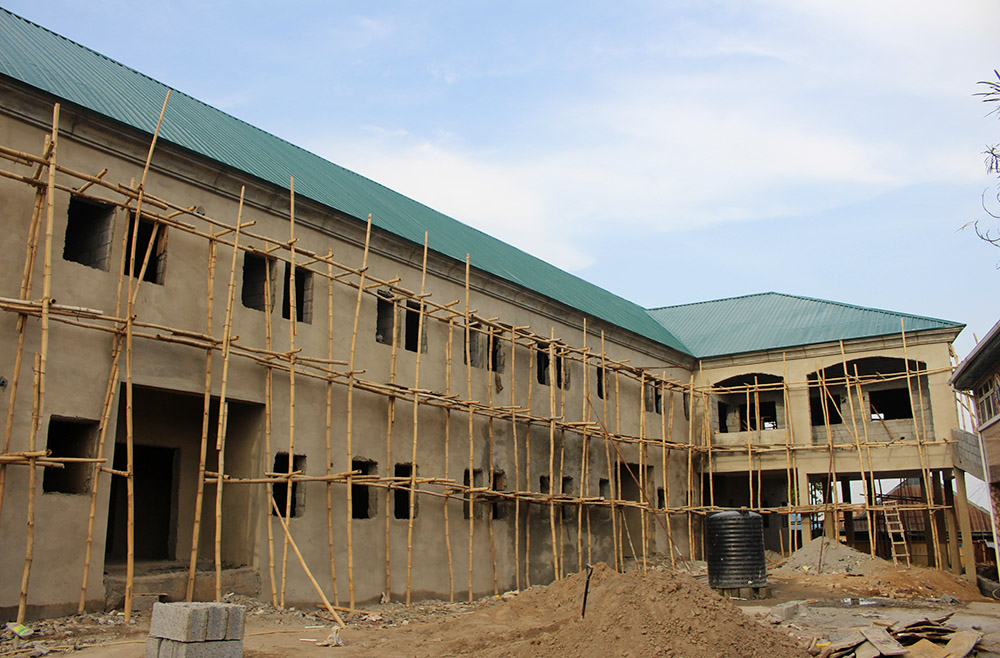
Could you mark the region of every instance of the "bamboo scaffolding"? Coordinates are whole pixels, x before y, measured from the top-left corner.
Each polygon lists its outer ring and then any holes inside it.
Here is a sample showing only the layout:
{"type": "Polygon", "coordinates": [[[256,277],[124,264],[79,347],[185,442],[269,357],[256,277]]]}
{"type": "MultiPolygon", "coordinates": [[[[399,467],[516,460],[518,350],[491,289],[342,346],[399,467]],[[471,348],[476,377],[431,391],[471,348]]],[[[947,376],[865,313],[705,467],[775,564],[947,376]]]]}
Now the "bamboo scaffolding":
{"type": "MultiPolygon", "coordinates": [[[[451,500],[446,498],[443,505],[443,514],[449,585],[449,602],[454,602],[455,587],[454,578],[453,560],[450,531],[449,509],[451,500]]],[[[446,347],[445,395],[450,396],[451,392],[454,319],[449,317],[446,347]]],[[[451,408],[445,408],[444,445],[444,479],[448,478],[450,462],[450,444],[451,408]]]]}
{"type": "MultiPolygon", "coordinates": [[[[327,533],[331,580],[331,589],[335,606],[339,604],[338,590],[337,585],[333,522],[333,482],[326,483],[327,533]]],[[[325,450],[325,472],[328,477],[332,470],[332,404],[333,382],[332,377],[327,379],[325,390],[324,440],[325,450]]],[[[333,363],[333,347],[334,337],[333,328],[334,284],[332,263],[327,262],[327,269],[329,277],[327,281],[327,360],[333,363]]],[[[332,248],[327,253],[327,258],[332,259],[332,248]]],[[[267,286],[270,282],[268,277],[267,286]]]]}
{"type": "MultiPolygon", "coordinates": [[[[284,552],[282,558],[281,601],[284,605],[288,549],[289,545],[309,572],[288,530],[293,483],[324,482],[327,504],[327,536],[334,601],[337,597],[333,533],[333,491],[343,488],[348,504],[346,518],[349,591],[354,606],[353,545],[350,531],[352,511],[351,488],[357,484],[385,490],[385,580],[387,593],[391,592],[390,527],[390,493],[406,485],[410,512],[407,527],[407,603],[411,597],[414,519],[418,497],[440,498],[443,502],[450,596],[454,597],[454,579],[448,514],[451,501],[464,497],[469,514],[468,573],[469,598],[473,595],[475,517],[477,508],[486,516],[495,593],[500,587],[496,557],[497,545],[491,506],[511,503],[514,511],[514,580],[519,589],[523,567],[526,585],[531,583],[530,523],[532,507],[548,513],[552,550],[553,578],[561,578],[574,542],[565,535],[573,531],[571,518],[575,520],[577,569],[583,565],[583,537],[586,525],[588,563],[596,552],[591,540],[591,510],[611,510],[613,556],[616,569],[624,569],[623,547],[627,546],[636,560],[641,554],[645,570],[651,543],[655,546],[659,536],[651,533],[650,521],[661,522],[670,550],[671,563],[676,564],[671,518],[680,513],[688,518],[689,554],[695,555],[695,523],[715,509],[713,459],[731,460],[738,455],[746,458],[751,506],[766,514],[780,515],[810,513],[838,516],[840,512],[873,514],[881,509],[867,496],[868,481],[875,481],[876,471],[871,468],[873,451],[878,455],[888,444],[869,441],[866,419],[862,412],[863,444],[853,404],[855,390],[861,403],[864,389],[869,384],[908,380],[914,375],[906,358],[905,372],[858,376],[856,365],[853,374],[847,371],[846,350],[841,342],[842,377],[826,377],[824,372],[819,383],[789,382],[785,376],[777,383],[762,383],[755,377],[752,385],[737,387],[717,387],[705,384],[695,385],[695,374],[685,383],[672,380],[662,366],[643,366],[608,358],[603,330],[599,360],[588,346],[589,318],[582,318],[583,332],[582,348],[569,345],[558,337],[554,325],[547,336],[534,333],[530,328],[505,324],[497,318],[483,318],[470,308],[470,263],[467,257],[464,312],[455,308],[461,302],[436,303],[426,289],[428,235],[425,240],[419,292],[405,289],[400,278],[380,279],[367,272],[371,229],[370,218],[366,231],[364,255],[360,269],[336,263],[330,250],[320,255],[298,246],[295,236],[294,181],[290,181],[289,240],[277,240],[247,232],[238,212],[236,225],[201,216],[189,209],[146,195],[144,179],[138,186],[108,183],[103,172],[94,177],[87,174],[78,177],[86,183],[77,193],[93,190],[118,194],[125,200],[111,202],[133,214],[131,249],[125,254],[118,287],[129,272],[126,313],[107,314],[100,310],[56,304],[49,293],[39,302],[30,299],[32,243],[39,240],[40,209],[34,213],[26,245],[26,271],[29,276],[18,299],[0,298],[0,310],[17,314],[21,327],[27,318],[38,317],[52,323],[109,333],[112,338],[112,366],[101,414],[102,441],[110,414],[117,376],[117,353],[126,356],[126,393],[127,451],[131,452],[131,361],[136,349],[132,341],[151,341],[176,345],[178,350],[201,349],[206,357],[204,422],[211,407],[212,365],[216,350],[222,356],[222,380],[216,434],[219,467],[210,473],[201,459],[199,486],[209,483],[216,485],[216,596],[220,596],[222,505],[222,487],[239,484],[263,484],[267,490],[269,561],[272,601],[277,603],[271,522],[272,507],[284,532],[284,552]],[[272,407],[271,373],[285,373],[289,378],[289,463],[283,473],[264,472],[265,477],[235,477],[225,474],[225,443],[227,415],[227,368],[233,359],[260,366],[265,373],[265,466],[272,468],[270,442],[272,407]],[[185,328],[160,325],[139,319],[134,312],[139,284],[151,259],[156,232],[171,228],[208,241],[211,265],[207,284],[206,329],[204,333],[185,328]],[[348,466],[352,465],[353,392],[360,391],[382,397],[387,405],[386,469],[392,465],[391,436],[395,402],[399,399],[413,400],[410,477],[368,476],[352,469],[341,473],[332,473],[333,386],[344,386],[347,392],[346,435],[348,466]],[[395,370],[398,329],[394,320],[389,382],[378,381],[356,367],[357,333],[363,295],[377,295],[385,292],[392,296],[394,306],[406,302],[406,311],[417,315],[418,345],[413,385],[398,383],[395,370]],[[233,319],[235,262],[240,252],[266,258],[265,307],[271,308],[272,265],[285,263],[289,273],[289,348],[286,352],[272,349],[269,313],[265,313],[265,345],[263,349],[235,336],[233,319]],[[836,472],[844,457],[856,457],[867,497],[860,506],[838,499],[836,492],[830,492],[821,503],[804,505],[792,498],[792,479],[797,454],[827,453],[831,462],[827,475],[827,489],[838,481],[836,472]],[[323,475],[307,476],[294,468],[295,421],[294,414],[296,378],[302,378],[303,387],[317,381],[326,391],[324,434],[326,460],[323,475]],[[297,302],[294,281],[304,271],[327,281],[327,301],[326,354],[322,357],[306,353],[296,345],[297,302]],[[789,419],[789,391],[819,385],[828,439],[826,445],[796,444],[789,419]],[[715,445],[710,412],[713,395],[741,393],[754,415],[754,427],[747,426],[746,445],[715,445]],[[442,409],[445,423],[445,466],[443,479],[428,473],[418,477],[417,464],[420,458],[419,417],[422,409],[442,409]],[[446,372],[444,393],[420,387],[423,342],[430,319],[447,324],[448,344],[445,354],[446,372]],[[333,292],[335,283],[357,292],[349,360],[343,361],[333,359],[333,292]],[[214,336],[212,317],[215,250],[220,247],[233,248],[223,337],[214,336]],[[469,463],[468,482],[457,482],[449,478],[451,412],[465,413],[468,421],[469,463]],[[784,397],[785,431],[783,444],[766,442],[762,436],[761,395],[766,392],[779,392],[784,397]],[[510,423],[514,458],[514,487],[501,487],[494,475],[496,422],[510,423]],[[852,444],[838,443],[831,437],[829,403],[833,398],[829,387],[845,385],[851,410],[852,444]],[[532,431],[540,433],[547,429],[549,437],[548,491],[533,491],[530,468],[532,431]],[[783,456],[790,503],[780,508],[765,508],[763,475],[767,468],[775,468],[783,456]],[[590,497],[590,453],[594,439],[603,441],[610,494],[609,498],[590,497]],[[532,413],[531,397],[536,353],[548,356],[549,413],[532,413]],[[452,340],[456,322],[465,335],[466,387],[464,399],[452,391],[452,340]],[[672,453],[678,451],[687,458],[687,492],[682,505],[673,508],[670,475],[672,453]],[[470,344],[474,338],[479,346],[485,337],[486,349],[477,348],[477,358],[486,352],[486,396],[482,401],[473,398],[470,344]],[[493,357],[496,342],[510,340],[510,405],[499,400],[501,378],[493,357]],[[582,364],[583,372],[580,420],[572,420],[566,409],[569,399],[566,378],[573,363],[582,364]],[[631,396],[630,386],[639,386],[638,434],[622,432],[622,390],[631,396]],[[674,441],[674,393],[687,393],[684,403],[689,419],[687,441],[674,441]],[[527,356],[528,398],[522,407],[517,404],[515,373],[519,349],[527,356]],[[139,262],[135,234],[139,217],[154,222],[154,236],[139,262]],[[474,429],[478,417],[488,442],[484,449],[485,463],[480,473],[483,480],[477,485],[474,429]],[[591,398],[591,366],[599,361],[603,394],[600,412],[591,398]],[[634,479],[639,491],[638,500],[626,500],[622,493],[623,477],[634,479]],[[663,480],[663,509],[654,503],[659,500],[655,479],[656,449],[663,480]],[[275,482],[285,486],[285,511],[279,511],[272,492],[275,482]],[[705,504],[703,487],[696,486],[695,476],[707,467],[709,499],[705,504]],[[648,403],[661,415],[659,434],[649,426],[648,403]],[[614,410],[608,409],[610,389],[608,375],[614,375],[614,410]],[[522,566],[520,534],[522,519],[526,519],[524,530],[525,553],[522,566]],[[615,412],[615,432],[608,432],[609,410],[615,412]],[[520,457],[519,433],[525,434],[524,457],[520,457]],[[579,484],[575,491],[568,482],[570,474],[576,475],[579,484]],[[630,527],[625,517],[639,520],[638,528],[630,527]],[[695,438],[695,423],[701,422],[701,438],[695,438]],[[862,451],[868,456],[867,469],[862,451]],[[661,411],[665,401],[669,410],[661,411]],[[555,453],[558,441],[558,463],[555,453]]],[[[924,452],[929,445],[946,446],[952,441],[947,437],[928,437],[921,379],[947,369],[928,370],[916,367],[921,418],[914,417],[915,441],[892,436],[889,426],[881,422],[894,448],[915,448],[921,456],[921,471],[926,481],[931,475],[924,452]]],[[[50,458],[44,455],[7,454],[6,446],[0,454],[0,473],[9,465],[25,465],[33,469],[73,463],[72,458],[50,458]]],[[[54,151],[45,158],[24,158],[24,163],[70,178],[76,174],[54,163],[54,151]]],[[[49,203],[54,193],[73,189],[55,181],[46,186],[24,180],[36,190],[36,208],[47,193],[49,203]]],[[[124,470],[96,466],[92,500],[96,499],[98,472],[125,477],[133,487],[134,474],[130,463],[124,470]]],[[[924,504],[908,507],[933,514],[950,507],[935,503],[934,487],[927,487],[929,498],[924,504]]],[[[198,531],[194,530],[188,597],[192,596],[198,545],[198,531]]],[[[35,366],[35,389],[44,395],[44,363],[35,366]]],[[[89,542],[93,534],[91,526],[81,599],[81,610],[86,598],[86,577],[89,570],[89,542]]],[[[36,433],[43,413],[37,391],[33,421],[36,433]]],[[[789,526],[788,549],[792,550],[795,539],[789,526]]],[[[0,157],[14,158],[9,149],[0,149],[0,157]]],[[[8,412],[8,425],[13,425],[13,403],[8,412]]],[[[9,178],[28,179],[15,174],[4,175],[9,178]]],[[[905,355],[907,337],[901,334],[905,355]]],[[[200,522],[201,513],[195,515],[195,524],[200,522]]],[[[130,589],[132,573],[126,575],[130,589]]],[[[318,593],[325,599],[310,574],[318,593]]],[[[130,242],[125,234],[123,244],[130,242]]]]}
{"type": "MultiPolygon", "coordinates": [[[[44,412],[46,373],[49,339],[49,314],[52,301],[51,286],[52,239],[54,219],[55,170],[54,165],[57,155],[60,104],[54,105],[47,175],[47,189],[45,197],[45,227],[43,247],[42,307],[39,351],[35,357],[35,374],[33,378],[33,399],[32,420],[29,432],[28,452],[34,451],[44,412]]],[[[26,529],[25,556],[21,582],[17,615],[17,623],[22,624],[25,619],[30,576],[33,559],[34,544],[36,472],[36,460],[32,457],[29,461],[28,495],[26,517],[26,529]]],[[[126,606],[126,618],[128,615],[128,606],[126,606]]]]}
{"type": "MultiPolygon", "coordinates": [[[[352,432],[353,422],[353,392],[355,380],[355,362],[359,316],[364,287],[370,243],[372,218],[369,213],[366,227],[364,247],[354,314],[351,338],[346,402],[347,406],[345,437],[346,463],[350,466],[353,461],[352,432]]],[[[346,509],[346,536],[348,563],[349,607],[355,608],[354,568],[352,528],[353,506],[351,477],[348,476],[345,489],[346,509]]]]}
{"type": "Polygon", "coordinates": [[[412,408],[412,442],[408,504],[407,547],[406,592],[406,605],[410,606],[411,601],[412,545],[416,497],[415,491],[416,485],[418,438],[419,402],[419,381],[421,357],[424,334],[424,310],[426,283],[428,242],[428,232],[425,230],[421,274],[420,302],[417,329],[417,346],[414,376],[414,390],[412,408]]]}
{"type": "MultiPolygon", "coordinates": [[[[228,413],[227,391],[233,316],[233,308],[235,296],[235,274],[238,249],[233,248],[227,291],[227,304],[224,325],[222,374],[216,434],[216,450],[218,454],[218,473],[225,474],[225,447],[228,413]]],[[[222,601],[222,554],[221,550],[222,540],[223,477],[216,480],[216,490],[215,511],[216,515],[215,534],[215,589],[216,601],[222,601]]],[[[243,205],[245,188],[241,188],[234,239],[234,245],[238,243],[242,220],[243,205]]],[[[285,499],[291,499],[289,494],[285,499]]]]}

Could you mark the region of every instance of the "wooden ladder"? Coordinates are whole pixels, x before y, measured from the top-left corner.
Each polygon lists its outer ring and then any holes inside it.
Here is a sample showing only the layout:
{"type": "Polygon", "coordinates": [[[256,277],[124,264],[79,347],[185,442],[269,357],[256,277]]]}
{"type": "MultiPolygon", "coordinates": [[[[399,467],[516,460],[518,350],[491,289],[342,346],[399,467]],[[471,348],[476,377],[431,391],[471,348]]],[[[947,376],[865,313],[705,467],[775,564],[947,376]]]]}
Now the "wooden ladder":
{"type": "Polygon", "coordinates": [[[901,520],[899,508],[892,506],[886,506],[883,511],[886,525],[886,529],[891,543],[892,557],[895,566],[899,566],[901,558],[905,558],[907,567],[911,566],[911,560],[905,535],[905,531],[901,520]]]}

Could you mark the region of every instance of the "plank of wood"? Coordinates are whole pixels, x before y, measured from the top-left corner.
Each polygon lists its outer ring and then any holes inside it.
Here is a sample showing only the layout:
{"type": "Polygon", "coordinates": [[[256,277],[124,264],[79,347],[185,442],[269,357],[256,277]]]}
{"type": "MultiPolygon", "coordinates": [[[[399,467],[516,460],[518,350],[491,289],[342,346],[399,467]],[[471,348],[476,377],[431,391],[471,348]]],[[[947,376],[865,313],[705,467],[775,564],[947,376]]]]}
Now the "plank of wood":
{"type": "Polygon", "coordinates": [[[946,658],[948,654],[943,648],[925,639],[923,639],[918,642],[909,646],[908,658],[946,658]]]}
{"type": "Polygon", "coordinates": [[[855,650],[855,658],[878,658],[882,653],[870,643],[867,641],[859,645],[855,650]]]}
{"type": "Polygon", "coordinates": [[[879,650],[882,655],[891,656],[902,655],[909,652],[883,628],[874,626],[860,629],[862,634],[873,646],[879,650]]]}
{"type": "Polygon", "coordinates": [[[983,633],[973,630],[965,630],[955,633],[944,648],[947,653],[948,658],[963,658],[969,655],[979,641],[983,637],[983,633]]]}

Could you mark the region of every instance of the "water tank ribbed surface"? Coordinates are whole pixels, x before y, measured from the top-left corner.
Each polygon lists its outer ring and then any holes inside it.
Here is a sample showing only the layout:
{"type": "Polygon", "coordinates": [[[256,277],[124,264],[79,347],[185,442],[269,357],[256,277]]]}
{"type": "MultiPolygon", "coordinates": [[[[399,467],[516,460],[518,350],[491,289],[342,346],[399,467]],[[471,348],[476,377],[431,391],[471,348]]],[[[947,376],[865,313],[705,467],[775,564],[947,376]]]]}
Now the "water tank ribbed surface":
{"type": "Polygon", "coordinates": [[[764,548],[762,516],[756,513],[743,510],[718,512],[707,517],[707,552],[709,583],[710,587],[725,589],[745,587],[762,587],[766,585],[766,566],[764,548]]]}

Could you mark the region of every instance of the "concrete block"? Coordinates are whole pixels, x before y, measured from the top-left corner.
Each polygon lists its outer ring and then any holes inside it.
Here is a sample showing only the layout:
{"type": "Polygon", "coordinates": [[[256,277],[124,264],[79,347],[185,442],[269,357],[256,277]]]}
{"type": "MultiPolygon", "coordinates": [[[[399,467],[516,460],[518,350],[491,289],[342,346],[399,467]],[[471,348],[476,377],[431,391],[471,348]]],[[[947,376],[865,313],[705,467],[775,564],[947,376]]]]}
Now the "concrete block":
{"type": "Polygon", "coordinates": [[[799,601],[791,601],[773,606],[770,612],[778,619],[782,621],[786,621],[805,611],[807,605],[805,601],[797,600],[799,601]]]}
{"type": "Polygon", "coordinates": [[[155,603],[153,607],[149,636],[184,642],[200,642],[205,640],[208,615],[208,611],[202,604],[180,603],[155,603]]]}
{"type": "Polygon", "coordinates": [[[227,635],[228,623],[228,605],[211,604],[204,606],[207,614],[205,640],[212,641],[225,640],[227,635]]]}
{"type": "Polygon", "coordinates": [[[243,653],[243,642],[239,640],[229,641],[181,642],[165,639],[149,638],[159,640],[156,645],[157,654],[150,654],[151,643],[147,640],[147,658],[241,658],[243,653]]]}
{"type": "Polygon", "coordinates": [[[229,605],[228,624],[225,640],[242,640],[244,633],[246,607],[239,605],[229,605]]]}
{"type": "Polygon", "coordinates": [[[152,637],[148,637],[146,642],[145,651],[145,658],[159,658],[159,652],[160,644],[164,641],[160,638],[152,637]]]}

